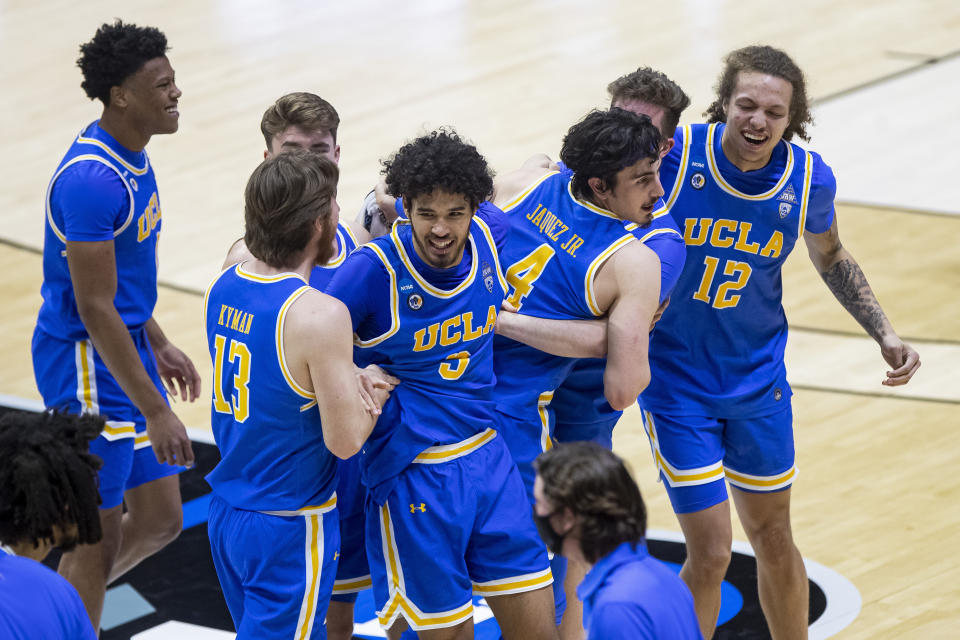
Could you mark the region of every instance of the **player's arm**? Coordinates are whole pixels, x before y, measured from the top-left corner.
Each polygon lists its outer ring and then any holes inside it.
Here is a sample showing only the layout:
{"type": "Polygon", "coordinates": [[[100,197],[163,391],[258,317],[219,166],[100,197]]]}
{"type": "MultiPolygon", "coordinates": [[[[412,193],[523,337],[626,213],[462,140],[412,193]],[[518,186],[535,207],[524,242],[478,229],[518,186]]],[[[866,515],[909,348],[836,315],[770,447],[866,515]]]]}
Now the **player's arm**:
{"type": "MultiPolygon", "coordinates": [[[[358,452],[374,427],[378,417],[365,408],[353,361],[353,346],[351,320],[347,309],[342,302],[317,291],[309,291],[301,296],[291,305],[284,327],[284,349],[296,380],[308,379],[318,403],[325,445],[335,456],[346,459],[358,452]]],[[[373,400],[382,407],[390,391],[381,387],[373,387],[373,400]]]]}
{"type": "Polygon", "coordinates": [[[607,360],[604,372],[604,395],[614,409],[621,410],[631,405],[651,380],[648,358],[649,330],[659,306],[660,263],[653,251],[639,243],[631,243],[618,251],[602,266],[595,280],[596,297],[601,309],[609,302],[607,324],[607,360]]]}
{"type": "Polygon", "coordinates": [[[830,228],[822,233],[805,232],[804,237],[811,261],[835,297],[850,314],[880,346],[882,355],[893,370],[887,372],[883,385],[894,386],[907,384],[920,365],[919,355],[913,348],[898,337],[877,299],[858,263],[840,241],[835,217],[830,228]]]}
{"type": "Polygon", "coordinates": [[[537,155],[528,160],[518,169],[496,177],[494,181],[494,191],[490,200],[499,207],[503,208],[538,179],[553,170],[543,164],[549,162],[549,158],[544,155],[537,155]]]}
{"type": "Polygon", "coordinates": [[[606,356],[607,342],[607,323],[605,319],[591,320],[565,320],[540,318],[519,314],[505,303],[497,316],[496,333],[556,356],[576,358],[600,358],[606,356]]]}
{"type": "Polygon", "coordinates": [[[245,243],[244,238],[240,238],[231,245],[220,271],[222,271],[238,263],[253,259],[253,256],[250,252],[245,243]]]}
{"type": "Polygon", "coordinates": [[[357,247],[370,241],[371,235],[363,225],[361,220],[344,220],[343,222],[350,230],[356,239],[357,247]]]}
{"type": "Polygon", "coordinates": [[[80,317],[102,359],[127,396],[145,417],[148,435],[158,461],[170,464],[193,465],[194,457],[191,444],[183,424],[171,410],[144,368],[130,334],[113,304],[117,289],[117,275],[113,240],[90,242],[67,240],[66,247],[68,265],[80,317]]]}

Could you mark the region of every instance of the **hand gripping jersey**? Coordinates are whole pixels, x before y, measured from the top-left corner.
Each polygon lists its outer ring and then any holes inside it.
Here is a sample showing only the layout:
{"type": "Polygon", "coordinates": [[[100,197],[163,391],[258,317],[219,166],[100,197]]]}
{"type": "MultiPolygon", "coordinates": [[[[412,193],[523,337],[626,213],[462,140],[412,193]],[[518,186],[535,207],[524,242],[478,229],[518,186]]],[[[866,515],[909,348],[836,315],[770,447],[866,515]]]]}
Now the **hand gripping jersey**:
{"type": "Polygon", "coordinates": [[[287,311],[295,300],[312,289],[300,276],[291,273],[272,276],[262,276],[247,272],[241,264],[226,269],[208,288],[205,299],[205,325],[214,371],[211,425],[222,459],[206,478],[215,493],[234,508],[252,511],[291,512],[332,507],[337,476],[336,460],[325,446],[315,396],[298,385],[287,368],[283,348],[283,324],[287,311]]]}
{"type": "Polygon", "coordinates": [[[117,273],[117,289],[114,304],[125,325],[132,329],[139,328],[151,317],[157,298],[157,244],[161,227],[161,213],[154,173],[145,151],[133,152],[123,147],[94,122],[80,133],[61,161],[47,189],[43,262],[44,280],[40,290],[43,300],[38,319],[39,329],[54,337],[74,341],[86,339],[88,335],[79,317],[66,257],[66,241],[114,241],[117,273]]]}
{"type": "Polygon", "coordinates": [[[340,221],[336,232],[337,254],[324,265],[315,266],[310,273],[309,285],[323,292],[332,278],[337,268],[343,264],[347,256],[355,250],[358,244],[356,239],[348,225],[340,221]]]}
{"type": "MultiPolygon", "coordinates": [[[[601,265],[618,250],[636,239],[613,213],[577,198],[571,190],[572,173],[551,172],[540,178],[503,208],[511,223],[511,235],[502,256],[510,289],[507,300],[523,314],[535,317],[558,319],[590,319],[604,315],[595,302],[594,279],[601,265]]],[[[540,413],[548,410],[543,403],[567,375],[575,360],[551,355],[515,341],[497,335],[495,356],[497,411],[541,425],[540,413]]]]}
{"type": "Polygon", "coordinates": [[[790,396],[783,358],[788,328],[781,302],[781,266],[804,230],[819,234],[829,229],[832,221],[835,184],[831,171],[817,154],[785,141],[777,146],[766,168],[742,173],[725,158],[721,149],[723,124],[685,126],[676,133],[678,143],[663,161],[661,177],[670,194],[666,204],[684,235],[687,248],[686,264],[667,310],[654,330],[650,351],[652,381],[641,397],[642,407],[655,413],[741,418],[754,417],[777,411],[779,403],[790,396]]]}
{"type": "Polygon", "coordinates": [[[356,344],[365,363],[375,363],[402,381],[393,391],[367,443],[362,460],[362,479],[379,505],[389,486],[381,486],[410,464],[426,448],[460,442],[489,428],[493,420],[493,338],[497,315],[506,290],[493,238],[485,222],[474,216],[466,249],[471,253],[470,271],[463,281],[450,291],[432,286],[415,267],[410,255],[412,248],[412,229],[409,223],[399,219],[389,235],[378,238],[358,249],[354,255],[365,260],[364,252],[372,252],[389,276],[390,329],[378,335],[357,335],[356,344]]]}

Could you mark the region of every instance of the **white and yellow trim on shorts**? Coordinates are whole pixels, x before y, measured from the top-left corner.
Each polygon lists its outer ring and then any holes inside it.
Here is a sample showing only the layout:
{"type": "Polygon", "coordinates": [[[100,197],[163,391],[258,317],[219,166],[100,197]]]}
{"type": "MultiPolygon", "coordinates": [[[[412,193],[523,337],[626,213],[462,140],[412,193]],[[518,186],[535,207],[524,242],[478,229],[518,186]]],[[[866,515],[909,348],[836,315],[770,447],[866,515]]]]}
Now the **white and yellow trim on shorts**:
{"type": "Polygon", "coordinates": [[[473,614],[472,599],[452,610],[436,613],[424,613],[406,596],[403,570],[400,563],[395,534],[388,505],[384,504],[380,508],[380,522],[382,550],[385,558],[389,598],[383,608],[377,612],[378,620],[382,628],[389,629],[395,622],[401,614],[415,631],[434,629],[456,626],[472,618],[473,614]]]}
{"type": "Polygon", "coordinates": [[[538,397],[537,409],[541,427],[540,440],[540,448],[543,453],[553,447],[553,442],[550,434],[549,425],[549,416],[548,407],[554,397],[555,389],[541,393],[538,397]]]}
{"type": "Polygon", "coordinates": [[[770,476],[758,476],[738,472],[723,465],[722,460],[712,464],[692,469],[678,469],[669,463],[661,453],[656,432],[655,420],[649,411],[643,410],[644,425],[650,444],[656,466],[671,487],[683,487],[703,485],[725,478],[732,485],[742,489],[760,492],[780,490],[791,485],[798,471],[795,465],[781,473],[770,476]]]}
{"type": "MultiPolygon", "coordinates": [[[[100,415],[100,407],[97,386],[93,342],[89,339],[75,341],[75,367],[77,378],[76,394],[81,414],[100,415]]],[[[131,421],[119,421],[107,419],[101,434],[107,441],[113,441],[136,437],[136,424],[131,421]]]]}
{"type": "Polygon", "coordinates": [[[508,578],[480,583],[473,583],[473,593],[485,597],[492,597],[527,592],[543,588],[552,584],[554,580],[549,567],[541,571],[508,578]]]}
{"type": "Polygon", "coordinates": [[[332,593],[335,595],[344,595],[359,592],[372,587],[372,580],[371,575],[367,575],[354,578],[335,580],[332,593]]]}
{"type": "Polygon", "coordinates": [[[493,428],[488,428],[483,431],[459,442],[447,445],[439,445],[426,448],[417,455],[413,462],[423,464],[441,464],[470,454],[489,442],[498,435],[493,428]]]}

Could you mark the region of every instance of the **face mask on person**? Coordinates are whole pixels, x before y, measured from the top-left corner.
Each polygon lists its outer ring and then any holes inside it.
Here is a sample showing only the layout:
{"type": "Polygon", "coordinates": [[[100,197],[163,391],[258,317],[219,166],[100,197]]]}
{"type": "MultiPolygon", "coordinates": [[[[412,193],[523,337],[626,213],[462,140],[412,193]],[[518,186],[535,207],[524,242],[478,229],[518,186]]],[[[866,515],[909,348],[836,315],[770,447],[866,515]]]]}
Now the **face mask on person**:
{"type": "Polygon", "coordinates": [[[558,512],[554,511],[546,515],[538,515],[534,509],[533,517],[536,527],[540,536],[546,544],[547,548],[552,554],[557,555],[561,554],[564,539],[569,532],[561,534],[557,532],[550,523],[550,518],[558,512]]]}

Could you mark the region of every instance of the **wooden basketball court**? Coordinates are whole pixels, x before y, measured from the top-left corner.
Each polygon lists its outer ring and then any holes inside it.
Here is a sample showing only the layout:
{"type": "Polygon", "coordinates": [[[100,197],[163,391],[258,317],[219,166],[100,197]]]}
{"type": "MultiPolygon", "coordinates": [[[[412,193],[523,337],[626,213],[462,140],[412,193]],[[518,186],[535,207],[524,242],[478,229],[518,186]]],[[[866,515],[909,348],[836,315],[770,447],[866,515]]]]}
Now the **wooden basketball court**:
{"type": "MultiPolygon", "coordinates": [[[[163,218],[160,300],[156,316],[168,336],[191,356],[207,382],[211,375],[201,324],[202,293],[232,241],[242,234],[242,188],[262,156],[259,116],[275,98],[290,91],[309,90],[329,99],[341,114],[341,215],[353,217],[378,174],[379,161],[407,139],[440,125],[452,125],[478,146],[498,172],[508,171],[536,151],[556,155],[564,131],[591,107],[606,105],[606,83],[638,66],[653,65],[681,84],[694,101],[682,122],[695,122],[710,100],[723,53],[750,43],[768,43],[787,50],[807,73],[809,92],[821,104],[951,61],[960,44],[960,4],[950,1],[802,1],[779,7],[758,0],[654,2],[380,2],[361,0],[350,3],[156,0],[134,4],[102,0],[81,3],[16,1],[0,4],[0,77],[6,93],[0,109],[6,142],[0,165],[5,184],[0,194],[0,266],[2,272],[0,395],[37,401],[28,347],[40,301],[43,194],[52,171],[77,131],[100,114],[79,88],[78,45],[91,37],[98,25],[115,17],[165,30],[182,95],[180,132],[153,139],[148,148],[160,184],[163,218]]],[[[839,164],[827,156],[840,181],[858,173],[857,140],[884,134],[881,112],[922,124],[926,134],[890,139],[887,173],[872,168],[873,204],[837,201],[841,237],[861,264],[898,332],[916,346],[925,365],[907,388],[892,390],[879,385],[886,367],[874,345],[833,299],[799,246],[784,272],[785,303],[792,330],[787,363],[794,387],[799,476],[793,490],[795,535],[804,557],[830,567],[854,583],[863,599],[860,614],[837,638],[955,638],[960,621],[960,447],[956,433],[960,423],[960,251],[960,201],[947,199],[936,211],[913,209],[886,191],[894,181],[909,195],[911,177],[925,172],[924,160],[955,180],[960,166],[953,148],[938,150],[939,129],[960,123],[956,78],[940,77],[923,109],[899,107],[895,90],[839,129],[814,129],[813,149],[821,136],[849,136],[850,157],[839,164]]],[[[650,508],[652,529],[680,530],[657,478],[636,409],[617,426],[616,450],[630,460],[650,508]]],[[[209,402],[177,408],[189,426],[209,430],[209,402]]]]}

